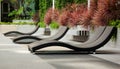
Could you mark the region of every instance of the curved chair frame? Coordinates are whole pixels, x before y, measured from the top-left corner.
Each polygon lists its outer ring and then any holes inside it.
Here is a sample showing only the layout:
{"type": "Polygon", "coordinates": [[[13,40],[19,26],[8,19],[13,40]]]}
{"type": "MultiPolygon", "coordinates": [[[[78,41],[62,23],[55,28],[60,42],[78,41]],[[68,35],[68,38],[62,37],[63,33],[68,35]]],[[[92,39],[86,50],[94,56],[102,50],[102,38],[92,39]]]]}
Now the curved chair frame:
{"type": "Polygon", "coordinates": [[[14,37],[22,35],[31,35],[38,31],[39,27],[40,27],[38,23],[40,22],[37,22],[36,24],[36,28],[30,32],[26,33],[21,32],[17,31],[11,31],[4,33],[4,35],[10,37],[14,37]]]}
{"type": "Polygon", "coordinates": [[[28,49],[32,52],[36,52],[38,50],[46,47],[55,46],[59,46],[64,47],[75,50],[76,51],[88,51],[92,52],[90,51],[95,52],[96,50],[97,49],[103,46],[109,41],[113,34],[113,33],[117,31],[117,28],[114,27],[110,28],[112,27],[107,27],[100,37],[98,39],[93,42],[85,44],[84,43],[82,44],[72,44],[59,41],[53,40],[44,40],[33,43],[29,45],[28,44],[28,49]],[[39,44],[36,44],[37,43],[39,44]]]}
{"type": "Polygon", "coordinates": [[[36,41],[43,40],[44,39],[44,40],[58,40],[61,39],[67,32],[70,29],[67,26],[60,26],[58,32],[52,36],[51,36],[47,38],[40,38],[35,36],[25,35],[25,36],[20,36],[13,39],[13,41],[14,43],[18,43],[18,44],[29,44],[36,41]],[[33,40],[33,41],[28,41],[28,40],[33,40]],[[23,40],[23,41],[22,41],[23,40]],[[28,41],[28,42],[27,41],[28,41]]]}

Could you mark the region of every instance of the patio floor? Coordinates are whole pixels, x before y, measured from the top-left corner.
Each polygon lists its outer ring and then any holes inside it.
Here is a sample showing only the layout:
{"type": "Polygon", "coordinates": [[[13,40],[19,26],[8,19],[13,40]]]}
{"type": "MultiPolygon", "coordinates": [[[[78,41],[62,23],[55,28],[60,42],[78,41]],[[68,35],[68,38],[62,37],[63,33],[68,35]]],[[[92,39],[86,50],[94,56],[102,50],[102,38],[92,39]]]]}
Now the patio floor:
{"type": "MultiPolygon", "coordinates": [[[[0,69],[119,69],[120,67],[120,49],[116,47],[109,47],[110,43],[109,43],[104,47],[103,47],[98,50],[97,50],[96,54],[85,54],[73,53],[68,51],[68,53],[62,54],[64,53],[53,54],[47,53],[38,54],[36,55],[29,52],[27,48],[27,45],[21,44],[23,45],[18,44],[14,44],[11,39],[10,39],[6,37],[1,33],[0,34],[0,65],[0,69]]],[[[50,50],[50,52],[59,52],[62,51],[58,49],[67,50],[69,49],[57,47],[53,47],[51,48],[47,48],[44,50],[50,50]]],[[[64,39],[64,42],[66,38],[65,38],[61,40],[63,41],[64,39]]]]}

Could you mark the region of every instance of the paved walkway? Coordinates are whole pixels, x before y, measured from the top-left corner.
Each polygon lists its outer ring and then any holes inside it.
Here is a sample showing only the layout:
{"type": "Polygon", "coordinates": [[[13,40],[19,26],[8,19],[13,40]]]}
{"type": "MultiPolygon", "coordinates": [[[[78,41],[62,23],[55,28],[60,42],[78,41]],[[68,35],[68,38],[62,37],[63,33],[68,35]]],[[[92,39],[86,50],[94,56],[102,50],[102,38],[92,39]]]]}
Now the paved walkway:
{"type": "MultiPolygon", "coordinates": [[[[112,46],[113,47],[107,47],[112,43],[108,43],[105,47],[99,49],[96,53],[97,54],[69,54],[73,52],[71,52],[68,54],[45,54],[47,53],[39,54],[35,55],[30,53],[27,48],[27,45],[14,44],[11,39],[10,39],[6,37],[1,33],[0,36],[0,65],[0,69],[119,69],[120,67],[120,49],[112,46]]],[[[51,50],[49,51],[52,52],[61,52],[59,51],[51,51],[52,50],[57,50],[61,49],[63,50],[67,50],[66,48],[54,47],[52,48],[46,48],[46,50],[51,50]]],[[[66,41],[66,38],[62,39],[62,40],[66,41]]]]}

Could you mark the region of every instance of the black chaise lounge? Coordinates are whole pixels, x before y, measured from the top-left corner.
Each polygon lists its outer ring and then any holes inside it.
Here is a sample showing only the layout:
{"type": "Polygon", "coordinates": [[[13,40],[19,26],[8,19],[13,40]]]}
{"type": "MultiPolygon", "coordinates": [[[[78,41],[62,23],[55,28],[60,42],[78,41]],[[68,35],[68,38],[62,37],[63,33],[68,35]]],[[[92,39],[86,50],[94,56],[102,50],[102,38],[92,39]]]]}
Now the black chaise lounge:
{"type": "Polygon", "coordinates": [[[58,40],[62,38],[67,32],[69,29],[67,26],[60,26],[57,33],[52,36],[51,36],[47,38],[42,38],[41,36],[41,38],[34,36],[27,35],[23,36],[20,36],[13,39],[14,44],[15,43],[22,44],[28,44],[36,41],[43,40],[43,39],[46,40],[58,40]]]}
{"type": "Polygon", "coordinates": [[[73,49],[75,51],[82,51],[95,52],[96,50],[97,49],[103,46],[109,41],[113,34],[113,33],[117,31],[118,30],[114,27],[106,26],[108,27],[104,27],[97,30],[99,31],[96,31],[95,36],[94,34],[93,38],[91,38],[87,41],[82,44],[67,43],[55,40],[44,40],[35,42],[28,45],[28,49],[32,52],[35,52],[40,49],[47,47],[54,46],[58,46],[65,47],[71,49],[73,49]]]}
{"type": "Polygon", "coordinates": [[[17,31],[10,31],[3,34],[6,36],[11,37],[15,37],[23,35],[31,35],[35,33],[39,28],[41,26],[37,25],[39,24],[37,23],[35,28],[30,32],[25,33],[17,31]]]}

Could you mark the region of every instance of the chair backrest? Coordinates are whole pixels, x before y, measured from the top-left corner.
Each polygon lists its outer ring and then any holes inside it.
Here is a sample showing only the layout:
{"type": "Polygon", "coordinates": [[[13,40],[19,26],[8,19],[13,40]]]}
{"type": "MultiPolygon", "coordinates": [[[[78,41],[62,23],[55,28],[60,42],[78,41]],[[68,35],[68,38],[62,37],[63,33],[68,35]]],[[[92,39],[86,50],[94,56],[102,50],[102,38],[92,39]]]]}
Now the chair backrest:
{"type": "Polygon", "coordinates": [[[102,35],[106,28],[106,26],[100,26],[96,28],[95,27],[94,34],[92,35],[93,36],[89,38],[88,41],[84,42],[84,44],[87,44],[95,41],[96,40],[102,35]]]}
{"type": "Polygon", "coordinates": [[[60,39],[66,34],[69,29],[67,26],[60,26],[57,33],[52,36],[48,38],[45,39],[50,40],[48,39],[52,40],[59,40],[60,39]]]}
{"type": "Polygon", "coordinates": [[[82,46],[82,48],[87,48],[96,49],[101,47],[107,43],[110,39],[115,30],[115,27],[107,26],[105,30],[101,36],[95,41],[93,42],[82,46]]]}
{"type": "Polygon", "coordinates": [[[92,48],[99,48],[103,46],[110,40],[112,36],[117,30],[118,29],[112,26],[107,26],[106,30],[104,32],[101,36],[94,44],[95,47],[92,48]]]}
{"type": "Polygon", "coordinates": [[[41,27],[38,25],[36,25],[34,29],[31,31],[27,33],[24,33],[24,35],[31,35],[35,33],[37,31],[39,31],[37,30],[41,27]]]}
{"type": "Polygon", "coordinates": [[[10,31],[3,34],[6,36],[14,36],[27,35],[31,35],[35,33],[39,28],[40,26],[38,21],[35,25],[35,27],[32,31],[25,33],[17,31],[10,31]]]}

